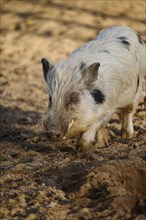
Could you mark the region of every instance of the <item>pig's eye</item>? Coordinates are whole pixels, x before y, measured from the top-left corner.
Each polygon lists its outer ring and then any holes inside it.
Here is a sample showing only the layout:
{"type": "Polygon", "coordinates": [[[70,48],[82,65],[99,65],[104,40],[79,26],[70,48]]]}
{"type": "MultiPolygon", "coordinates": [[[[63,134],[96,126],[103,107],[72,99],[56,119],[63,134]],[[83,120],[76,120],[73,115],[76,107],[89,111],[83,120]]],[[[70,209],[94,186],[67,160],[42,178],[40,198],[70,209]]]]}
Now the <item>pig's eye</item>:
{"type": "Polygon", "coordinates": [[[52,103],[52,97],[50,95],[49,100],[49,107],[51,107],[52,103]]]}
{"type": "Polygon", "coordinates": [[[79,101],[79,94],[77,92],[73,92],[67,96],[65,102],[66,107],[67,107],[73,104],[77,104],[79,101]]]}

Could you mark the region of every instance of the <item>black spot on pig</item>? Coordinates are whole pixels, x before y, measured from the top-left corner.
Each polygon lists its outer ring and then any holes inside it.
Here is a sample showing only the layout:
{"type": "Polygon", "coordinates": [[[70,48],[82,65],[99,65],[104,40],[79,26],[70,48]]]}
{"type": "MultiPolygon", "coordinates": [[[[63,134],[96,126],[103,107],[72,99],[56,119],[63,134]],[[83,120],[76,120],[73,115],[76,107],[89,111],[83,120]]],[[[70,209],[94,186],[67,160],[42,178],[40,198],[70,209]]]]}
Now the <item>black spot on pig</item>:
{"type": "Polygon", "coordinates": [[[130,49],[130,43],[127,41],[123,40],[121,41],[128,50],[130,49]]]}
{"type": "Polygon", "coordinates": [[[94,89],[91,93],[91,95],[95,101],[97,105],[98,104],[102,104],[105,100],[105,97],[103,93],[101,93],[103,92],[98,89],[94,89]]]}
{"type": "Polygon", "coordinates": [[[124,45],[126,49],[130,50],[130,43],[128,42],[126,37],[122,36],[116,39],[120,39],[122,44],[124,45]]]}
{"type": "Polygon", "coordinates": [[[127,38],[123,36],[119,37],[116,39],[125,40],[123,41],[127,40],[127,38]]]}
{"type": "Polygon", "coordinates": [[[138,40],[140,44],[143,44],[143,42],[139,34],[137,33],[138,40]]]}
{"type": "Polygon", "coordinates": [[[79,98],[79,93],[72,91],[74,92],[72,92],[65,97],[65,105],[67,109],[70,105],[75,105],[80,101],[79,98]]]}
{"type": "Polygon", "coordinates": [[[53,106],[52,105],[52,97],[50,95],[49,100],[49,107],[53,106]]]}
{"type": "Polygon", "coordinates": [[[111,53],[107,50],[100,50],[97,52],[102,53],[111,53]]]}
{"type": "Polygon", "coordinates": [[[137,84],[136,93],[137,93],[139,86],[139,75],[137,79],[137,84]]]}
{"type": "Polygon", "coordinates": [[[79,69],[82,70],[85,66],[86,64],[83,62],[81,62],[79,69]]]}

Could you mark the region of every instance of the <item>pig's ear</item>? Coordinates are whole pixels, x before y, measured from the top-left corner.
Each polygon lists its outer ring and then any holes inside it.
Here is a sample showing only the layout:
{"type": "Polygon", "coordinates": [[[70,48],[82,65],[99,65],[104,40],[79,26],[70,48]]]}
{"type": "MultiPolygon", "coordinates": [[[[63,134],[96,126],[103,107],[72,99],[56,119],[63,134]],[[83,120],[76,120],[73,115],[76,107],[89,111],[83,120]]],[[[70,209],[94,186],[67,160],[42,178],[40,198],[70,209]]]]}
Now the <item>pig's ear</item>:
{"type": "Polygon", "coordinates": [[[85,68],[82,72],[82,76],[86,87],[88,89],[92,88],[92,84],[97,80],[98,76],[98,71],[100,64],[101,63],[95,63],[91,64],[89,67],[85,68]]]}
{"type": "Polygon", "coordinates": [[[50,70],[53,69],[54,66],[53,65],[51,62],[44,58],[41,59],[41,60],[43,68],[44,77],[47,83],[47,75],[50,70]]]}

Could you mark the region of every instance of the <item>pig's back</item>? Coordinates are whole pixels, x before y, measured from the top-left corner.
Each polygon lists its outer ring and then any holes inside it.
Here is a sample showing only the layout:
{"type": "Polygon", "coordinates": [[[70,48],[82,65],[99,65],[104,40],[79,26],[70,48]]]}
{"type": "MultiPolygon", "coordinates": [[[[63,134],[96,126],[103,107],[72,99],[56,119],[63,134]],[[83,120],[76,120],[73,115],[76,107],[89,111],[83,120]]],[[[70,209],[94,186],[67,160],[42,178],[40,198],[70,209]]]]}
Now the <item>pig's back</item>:
{"type": "Polygon", "coordinates": [[[70,61],[70,59],[76,61],[73,63],[77,64],[76,63],[84,62],[89,65],[94,62],[98,62],[102,65],[106,63],[106,67],[109,63],[109,68],[116,68],[117,64],[119,66],[118,70],[121,65],[124,67],[120,70],[129,68],[129,65],[137,69],[134,70],[135,74],[144,75],[146,69],[146,65],[145,58],[146,48],[144,43],[138,34],[132,29],[128,27],[122,26],[114,26],[104,30],[92,41],[79,48],[73,52],[69,58],[70,61]]]}
{"type": "Polygon", "coordinates": [[[146,67],[146,61],[145,63],[146,55],[146,49],[145,45],[143,41],[139,35],[136,31],[128,27],[124,26],[112,26],[102,31],[95,39],[96,40],[99,42],[108,41],[108,42],[113,41],[122,40],[120,41],[126,44],[128,41],[129,45],[129,50],[131,50],[131,55],[137,60],[134,62],[138,62],[139,64],[139,74],[143,75],[144,73],[145,75],[146,67]]]}
{"type": "Polygon", "coordinates": [[[125,37],[131,41],[135,41],[137,44],[137,35],[136,31],[135,31],[132,29],[128,27],[124,26],[113,26],[111,27],[110,27],[100,32],[100,33],[95,39],[99,41],[112,40],[114,40],[120,37],[125,37]]]}
{"type": "Polygon", "coordinates": [[[73,52],[69,59],[71,65],[78,64],[84,62],[87,66],[95,62],[99,62],[100,64],[98,79],[96,85],[102,89],[106,92],[107,96],[112,97],[112,94],[116,96],[115,99],[119,99],[119,106],[122,99],[125,98],[127,99],[127,103],[134,98],[137,85],[138,76],[143,75],[145,71],[145,46],[143,42],[136,32],[130,28],[126,27],[115,26],[107,29],[102,32],[92,41],[86,44],[80,48],[73,52]]]}

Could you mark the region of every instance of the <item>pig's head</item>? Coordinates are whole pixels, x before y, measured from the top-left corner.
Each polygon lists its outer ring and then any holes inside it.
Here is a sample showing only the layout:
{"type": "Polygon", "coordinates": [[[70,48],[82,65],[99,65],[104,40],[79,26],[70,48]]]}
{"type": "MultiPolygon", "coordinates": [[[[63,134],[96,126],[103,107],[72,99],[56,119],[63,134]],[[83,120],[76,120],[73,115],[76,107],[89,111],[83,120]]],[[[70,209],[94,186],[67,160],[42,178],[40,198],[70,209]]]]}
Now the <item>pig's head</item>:
{"type": "Polygon", "coordinates": [[[90,125],[94,122],[97,109],[97,101],[103,101],[104,97],[105,96],[101,97],[100,91],[95,89],[93,91],[94,84],[98,77],[98,69],[100,65],[99,63],[94,63],[88,66],[83,63],[78,64],[76,67],[72,67],[71,63],[67,65],[64,61],[54,66],[51,62],[43,58],[42,61],[43,67],[44,77],[47,83],[48,88],[49,100],[48,108],[47,112],[44,117],[43,122],[45,128],[49,131],[53,132],[57,135],[61,134],[61,137],[70,138],[82,133],[87,130],[90,125]],[[100,96],[98,100],[98,94],[100,96]]]}

